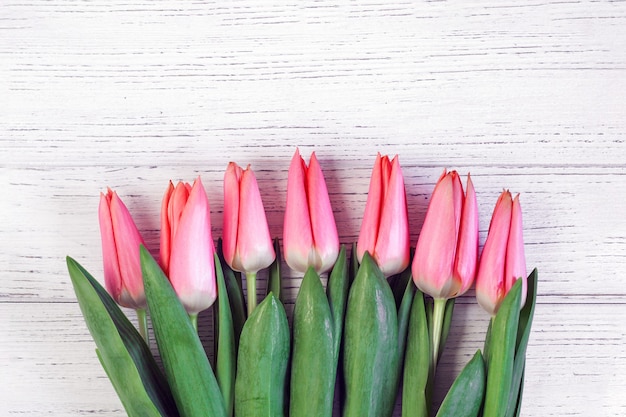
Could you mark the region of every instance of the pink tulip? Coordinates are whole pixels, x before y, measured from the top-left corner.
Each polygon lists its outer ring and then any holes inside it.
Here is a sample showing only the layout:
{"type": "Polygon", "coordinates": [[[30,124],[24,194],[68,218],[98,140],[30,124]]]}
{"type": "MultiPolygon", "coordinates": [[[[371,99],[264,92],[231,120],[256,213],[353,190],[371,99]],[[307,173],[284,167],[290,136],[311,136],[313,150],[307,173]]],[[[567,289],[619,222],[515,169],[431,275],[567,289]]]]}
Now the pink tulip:
{"type": "Polygon", "coordinates": [[[502,301],[517,279],[522,279],[522,307],[525,302],[527,289],[526,276],[526,266],[523,242],[522,219],[521,207],[518,194],[513,200],[510,191],[503,191],[498,199],[492,216],[487,239],[484,246],[476,281],[476,295],[479,304],[492,316],[496,314],[502,301]]]}
{"type": "Polygon", "coordinates": [[[413,278],[418,288],[436,299],[447,299],[459,296],[467,291],[472,284],[475,276],[478,251],[478,216],[476,196],[470,176],[468,175],[466,196],[464,194],[460,178],[455,170],[448,173],[444,171],[433,192],[432,196],[418,241],[412,266],[413,278]]]}
{"type": "Polygon", "coordinates": [[[114,191],[108,189],[106,194],[101,193],[99,208],[99,221],[101,233],[105,283],[106,289],[117,303],[124,307],[136,309],[145,309],[146,303],[141,270],[139,251],[140,244],[145,244],[127,208],[114,191]]]}
{"type": "Polygon", "coordinates": [[[357,245],[357,255],[360,263],[366,250],[374,259],[385,276],[390,276],[401,272],[409,265],[410,249],[407,206],[404,181],[399,162],[398,155],[390,162],[388,155],[383,157],[378,152],[371,178],[368,196],[357,245]]]}
{"type": "Polygon", "coordinates": [[[249,166],[244,170],[233,162],[229,162],[224,178],[224,227],[223,246],[224,258],[232,269],[249,274],[254,274],[270,265],[276,257],[255,175],[249,166]]]}
{"type": "Polygon", "coordinates": [[[311,155],[310,163],[308,168],[297,149],[291,162],[288,175],[287,198],[284,223],[283,240],[286,262],[292,269],[304,273],[310,265],[320,274],[331,269],[337,258],[339,251],[339,241],[334,217],[322,171],[315,154],[311,155]]]}
{"type": "Polygon", "coordinates": [[[211,231],[209,203],[199,176],[191,187],[188,183],[179,182],[175,188],[171,181],[163,199],[161,213],[161,264],[180,300],[190,316],[195,316],[212,305],[217,295],[214,265],[214,248],[211,231]]]}

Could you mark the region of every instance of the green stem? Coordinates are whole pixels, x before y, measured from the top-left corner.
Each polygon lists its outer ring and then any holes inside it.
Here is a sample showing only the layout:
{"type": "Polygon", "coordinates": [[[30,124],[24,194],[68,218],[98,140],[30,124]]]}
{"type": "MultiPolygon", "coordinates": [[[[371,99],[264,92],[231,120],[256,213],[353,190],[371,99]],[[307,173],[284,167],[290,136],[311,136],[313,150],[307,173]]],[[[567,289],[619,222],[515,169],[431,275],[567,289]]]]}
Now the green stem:
{"type": "Polygon", "coordinates": [[[446,304],[447,300],[443,299],[436,298],[434,299],[433,322],[432,345],[432,359],[433,374],[435,372],[439,356],[440,345],[446,304]]]}
{"type": "Polygon", "coordinates": [[[149,344],[149,338],[147,321],[147,317],[146,310],[144,309],[137,309],[136,312],[138,320],[138,322],[139,332],[142,337],[146,343],[148,346],[149,344]]]}
{"type": "Polygon", "coordinates": [[[248,317],[250,317],[255,308],[257,304],[256,283],[256,272],[254,273],[250,273],[246,274],[247,301],[247,305],[248,317]]]}
{"type": "Polygon", "coordinates": [[[198,330],[198,325],[197,321],[198,317],[198,314],[189,314],[189,317],[193,327],[197,334],[198,330]]]}

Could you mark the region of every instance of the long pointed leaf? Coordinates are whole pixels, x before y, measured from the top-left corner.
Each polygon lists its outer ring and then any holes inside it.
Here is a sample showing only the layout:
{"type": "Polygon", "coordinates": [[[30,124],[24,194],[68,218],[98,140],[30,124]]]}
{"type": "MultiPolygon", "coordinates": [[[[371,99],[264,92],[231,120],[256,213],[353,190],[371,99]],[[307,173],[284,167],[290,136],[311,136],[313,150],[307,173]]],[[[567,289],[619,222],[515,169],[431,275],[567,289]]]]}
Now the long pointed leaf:
{"type": "Polygon", "coordinates": [[[343,366],[346,385],[346,402],[344,408],[344,417],[364,417],[369,416],[384,417],[393,406],[396,396],[395,371],[398,364],[398,335],[397,312],[392,292],[384,276],[370,255],[366,252],[356,277],[350,289],[345,320],[344,351],[343,366]]]}
{"type": "Polygon", "coordinates": [[[218,315],[218,336],[216,358],[216,378],[222,394],[227,415],[232,417],[234,405],[234,392],[236,369],[236,351],[234,329],[228,294],[219,258],[216,253],[215,258],[216,276],[218,292],[217,305],[218,315]]]}
{"type": "Polygon", "coordinates": [[[351,286],[358,272],[359,268],[359,263],[357,253],[357,243],[353,242],[351,249],[350,263],[349,268],[349,286],[351,286]]]}
{"type": "Polygon", "coordinates": [[[447,300],[444,313],[444,317],[443,321],[442,330],[438,352],[438,361],[441,359],[448,336],[451,325],[454,308],[456,298],[452,298],[447,300]]]}
{"type": "Polygon", "coordinates": [[[327,296],[333,323],[333,353],[335,360],[335,368],[338,361],[340,347],[343,331],[343,325],[349,289],[349,285],[348,268],[346,254],[346,247],[342,245],[338,258],[330,274],[327,284],[327,296]]]}
{"type": "Polygon", "coordinates": [[[140,252],[145,291],[152,320],[155,336],[167,378],[180,413],[182,417],[199,417],[204,416],[227,417],[221,393],[215,377],[198,336],[187,314],[163,272],[147,250],[141,245],[140,252]]]}
{"type": "Polygon", "coordinates": [[[221,267],[223,274],[231,312],[233,324],[233,328],[235,340],[235,348],[237,352],[241,332],[247,317],[246,305],[243,291],[240,273],[233,271],[225,260],[221,248],[221,239],[219,239],[217,252],[219,257],[221,267]]]}
{"type": "Polygon", "coordinates": [[[295,303],[293,317],[293,342],[290,382],[290,415],[295,416],[332,417],[333,399],[337,365],[334,351],[333,322],[328,300],[319,276],[313,269],[309,268],[302,281],[295,303]]]}
{"type": "Polygon", "coordinates": [[[521,389],[525,365],[526,351],[532,324],[536,302],[537,292],[537,282],[538,276],[537,269],[533,269],[527,280],[528,285],[527,298],[526,302],[520,313],[515,357],[511,391],[507,410],[506,417],[514,417],[519,403],[521,403],[521,389]]]}
{"type": "Polygon", "coordinates": [[[519,393],[518,398],[516,402],[516,407],[514,417],[519,417],[521,412],[522,399],[523,395],[524,385],[524,379],[525,369],[522,374],[521,383],[520,382],[519,393]]]}
{"type": "Polygon", "coordinates": [[[405,351],[409,325],[411,308],[412,306],[416,288],[412,280],[408,282],[398,313],[398,342],[400,365],[404,362],[405,351]]]}
{"type": "Polygon", "coordinates": [[[414,297],[410,316],[405,358],[402,400],[402,417],[429,417],[433,370],[430,363],[430,343],[426,307],[423,293],[417,289],[414,297]]]}
{"type": "Polygon", "coordinates": [[[87,325],[98,348],[96,352],[101,363],[113,385],[129,416],[179,416],[171,392],[148,347],[139,334],[104,288],[74,259],[67,257],[67,266],[79,304],[87,325]]]}
{"type": "Polygon", "coordinates": [[[412,261],[412,257],[414,254],[414,249],[411,249],[411,260],[408,267],[400,275],[400,280],[404,285],[401,292],[401,297],[396,299],[396,303],[398,310],[398,337],[399,359],[398,382],[401,375],[401,369],[403,365],[406,347],[406,341],[412,304],[416,289],[417,289],[413,281],[411,267],[412,261]]]}
{"type": "Polygon", "coordinates": [[[284,415],[286,381],[289,353],[289,326],[283,305],[271,292],[255,309],[246,322],[241,335],[238,357],[237,372],[235,390],[235,416],[240,417],[263,417],[267,416],[280,417],[284,415]]]}
{"type": "Polygon", "coordinates": [[[437,413],[436,417],[477,417],[479,413],[484,397],[486,375],[483,358],[479,350],[463,369],[452,385],[445,397],[437,413]]]}
{"type": "MultiPolygon", "coordinates": [[[[342,336],[339,341],[339,350],[337,376],[338,394],[339,409],[343,411],[346,397],[346,384],[343,366],[340,365],[344,363],[344,352],[345,350],[343,333],[345,329],[345,312],[346,308],[344,308],[342,328],[342,336]]],[[[358,272],[359,266],[357,255],[356,242],[353,242],[351,246],[351,251],[347,269],[348,289],[348,295],[353,282],[358,272]]],[[[346,307],[347,305],[347,297],[346,299],[346,307]]]]}
{"type": "Polygon", "coordinates": [[[488,362],[487,385],[484,412],[485,417],[500,417],[506,415],[512,384],[517,330],[519,321],[522,281],[518,280],[511,289],[502,303],[498,312],[493,320],[489,344],[490,356],[488,362]]]}
{"type": "Polygon", "coordinates": [[[270,266],[266,295],[272,292],[276,297],[282,301],[284,296],[282,289],[282,285],[281,266],[282,259],[279,241],[276,237],[273,242],[274,249],[276,256],[275,260],[270,266]]]}

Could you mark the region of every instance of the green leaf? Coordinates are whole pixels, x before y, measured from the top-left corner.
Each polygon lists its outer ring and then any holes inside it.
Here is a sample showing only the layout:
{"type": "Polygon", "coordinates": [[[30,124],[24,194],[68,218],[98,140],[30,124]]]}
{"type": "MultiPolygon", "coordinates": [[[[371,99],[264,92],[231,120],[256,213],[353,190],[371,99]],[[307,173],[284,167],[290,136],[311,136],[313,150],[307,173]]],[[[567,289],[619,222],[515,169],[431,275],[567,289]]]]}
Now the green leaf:
{"type": "MultiPolygon", "coordinates": [[[[342,336],[338,338],[339,344],[339,350],[337,376],[339,410],[343,410],[345,404],[346,392],[346,385],[343,365],[342,367],[338,365],[344,363],[344,349],[343,342],[345,326],[345,311],[347,307],[347,296],[346,298],[346,306],[344,307],[342,327],[342,336]]],[[[351,246],[351,252],[347,270],[347,279],[348,281],[347,286],[348,296],[352,284],[358,272],[359,266],[357,255],[356,242],[353,242],[351,246]]],[[[333,303],[331,301],[331,309],[333,303]]]]}
{"type": "MultiPolygon", "coordinates": [[[[410,317],[416,288],[412,279],[410,262],[409,265],[401,275],[400,273],[400,282],[404,283],[405,287],[400,301],[396,301],[398,308],[398,353],[399,357],[398,361],[398,365],[395,370],[395,391],[396,393],[402,377],[402,370],[403,370],[410,317]]],[[[391,409],[392,413],[395,403],[390,405],[391,409]]]]}
{"type": "Polygon", "coordinates": [[[343,417],[364,417],[368,416],[385,417],[395,402],[396,394],[395,374],[398,363],[398,333],[397,312],[392,292],[384,276],[370,255],[365,253],[357,275],[350,289],[345,320],[344,349],[343,365],[346,388],[346,399],[343,417]]]}
{"type": "Polygon", "coordinates": [[[394,295],[398,312],[398,341],[399,365],[397,371],[396,379],[398,386],[401,377],[404,361],[410,316],[411,310],[416,289],[417,289],[413,281],[411,266],[415,248],[411,248],[409,265],[398,277],[396,284],[399,288],[394,291],[394,295]]]}
{"type": "Polygon", "coordinates": [[[163,272],[143,245],[140,249],[142,270],[147,301],[151,315],[155,336],[167,377],[180,413],[182,417],[202,417],[206,416],[227,417],[221,392],[202,345],[185,310],[163,272]]]}
{"type": "Polygon", "coordinates": [[[514,415],[515,417],[519,417],[521,412],[522,398],[523,397],[524,381],[525,369],[522,374],[521,382],[520,384],[518,397],[516,403],[515,413],[514,415]]]}
{"type": "Polygon", "coordinates": [[[349,268],[349,287],[351,286],[355,278],[358,273],[359,267],[359,263],[357,253],[357,246],[356,242],[353,242],[351,249],[350,263],[349,268]]]}
{"type": "Polygon", "coordinates": [[[515,355],[515,349],[520,312],[521,290],[522,280],[517,280],[503,301],[498,312],[492,320],[489,348],[487,383],[484,412],[483,416],[505,416],[507,409],[511,390],[515,355]]]}
{"type": "Polygon", "coordinates": [[[246,319],[246,307],[244,295],[242,287],[241,274],[231,269],[224,259],[222,249],[222,239],[218,239],[218,250],[217,250],[223,274],[229,301],[232,318],[235,341],[235,352],[237,352],[241,332],[246,319]]]}
{"type": "Polygon", "coordinates": [[[402,417],[429,417],[430,403],[432,389],[433,369],[430,362],[431,352],[430,340],[427,317],[427,308],[425,304],[424,295],[421,291],[416,290],[411,309],[404,365],[404,373],[402,397],[402,417]]]}
{"type": "Polygon", "coordinates": [[[483,358],[479,350],[468,363],[456,379],[446,395],[437,413],[436,417],[477,417],[480,411],[484,396],[486,373],[483,358]]]}
{"type": "Polygon", "coordinates": [[[295,303],[293,317],[293,345],[291,366],[290,397],[290,416],[332,417],[334,388],[336,375],[336,356],[334,352],[333,322],[328,300],[319,276],[313,268],[309,268],[302,281],[295,303]]]}
{"type": "Polygon", "coordinates": [[[406,347],[406,341],[408,332],[411,309],[416,289],[417,289],[411,278],[412,277],[409,266],[402,275],[408,275],[409,279],[405,283],[405,289],[404,289],[400,304],[398,306],[398,340],[399,362],[400,366],[397,374],[400,375],[400,368],[404,362],[404,358],[406,347]]]}
{"type": "Polygon", "coordinates": [[[526,352],[532,324],[536,302],[538,273],[535,268],[529,276],[527,280],[527,297],[526,302],[520,313],[519,322],[517,333],[517,339],[511,390],[506,417],[513,417],[521,401],[521,389],[523,382],[526,352]]]}
{"type": "Polygon", "coordinates": [[[232,417],[234,405],[234,392],[236,369],[236,350],[232,316],[229,301],[228,294],[219,258],[217,254],[215,256],[216,275],[218,294],[217,302],[218,318],[218,335],[216,361],[216,378],[222,394],[227,415],[232,417]]]}
{"type": "Polygon", "coordinates": [[[235,390],[235,416],[240,417],[258,417],[265,416],[282,417],[284,412],[286,380],[289,355],[289,326],[283,305],[271,292],[255,309],[246,322],[241,335],[238,357],[237,372],[235,390]]]}
{"type": "Polygon", "coordinates": [[[346,249],[343,244],[336,262],[330,274],[327,284],[327,296],[333,323],[333,353],[335,360],[335,368],[337,365],[339,356],[339,352],[342,338],[343,326],[349,288],[348,266],[347,264],[346,249]]]}
{"type": "Polygon", "coordinates": [[[113,385],[129,417],[142,416],[179,416],[170,390],[149,349],[139,334],[104,288],[74,259],[67,256],[66,260],[69,273],[79,304],[89,330],[97,346],[96,352],[101,363],[113,385]]]}
{"type": "Polygon", "coordinates": [[[276,256],[275,260],[270,266],[266,295],[272,292],[276,297],[282,301],[284,296],[282,289],[281,266],[282,257],[278,238],[275,238],[273,242],[274,249],[276,256]]]}
{"type": "Polygon", "coordinates": [[[451,325],[455,302],[456,298],[451,298],[446,301],[442,330],[441,335],[440,342],[438,350],[438,361],[441,359],[448,336],[451,325]]]}

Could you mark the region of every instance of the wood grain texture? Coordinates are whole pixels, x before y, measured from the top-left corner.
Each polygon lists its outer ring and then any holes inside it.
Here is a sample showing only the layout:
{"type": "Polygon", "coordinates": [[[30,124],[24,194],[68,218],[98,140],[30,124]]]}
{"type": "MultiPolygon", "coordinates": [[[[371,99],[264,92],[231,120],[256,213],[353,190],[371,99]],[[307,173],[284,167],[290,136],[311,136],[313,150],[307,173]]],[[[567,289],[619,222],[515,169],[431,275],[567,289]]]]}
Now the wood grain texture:
{"type": "MultiPolygon", "coordinates": [[[[93,352],[94,347],[79,312],[63,261],[70,253],[100,279],[102,268],[96,212],[99,192],[114,187],[131,210],[152,252],[158,252],[159,204],[168,180],[190,180],[201,174],[211,203],[214,238],[222,234],[222,175],[229,160],[251,165],[257,175],[273,236],[281,236],[287,169],[296,145],[306,157],[315,150],[324,170],[342,242],[350,243],[357,237],[375,152],[400,155],[407,189],[412,243],[416,242],[433,186],[444,167],[471,173],[478,193],[481,239],[484,243],[493,204],[502,188],[521,193],[528,266],[540,268],[538,308],[530,343],[522,416],[625,415],[626,299],[622,276],[626,262],[626,50],[626,3],[621,1],[503,2],[482,1],[459,4],[442,1],[271,2],[247,0],[226,2],[29,0],[4,2],[0,8],[0,179],[2,184],[0,242],[0,415],[117,416],[125,415],[93,352]]],[[[436,396],[439,401],[456,373],[482,343],[486,320],[470,293],[460,299],[451,336],[441,367],[436,396]]],[[[288,311],[297,293],[300,277],[288,272],[288,311]]],[[[204,329],[208,350],[211,346],[207,318],[204,329]]]]}

